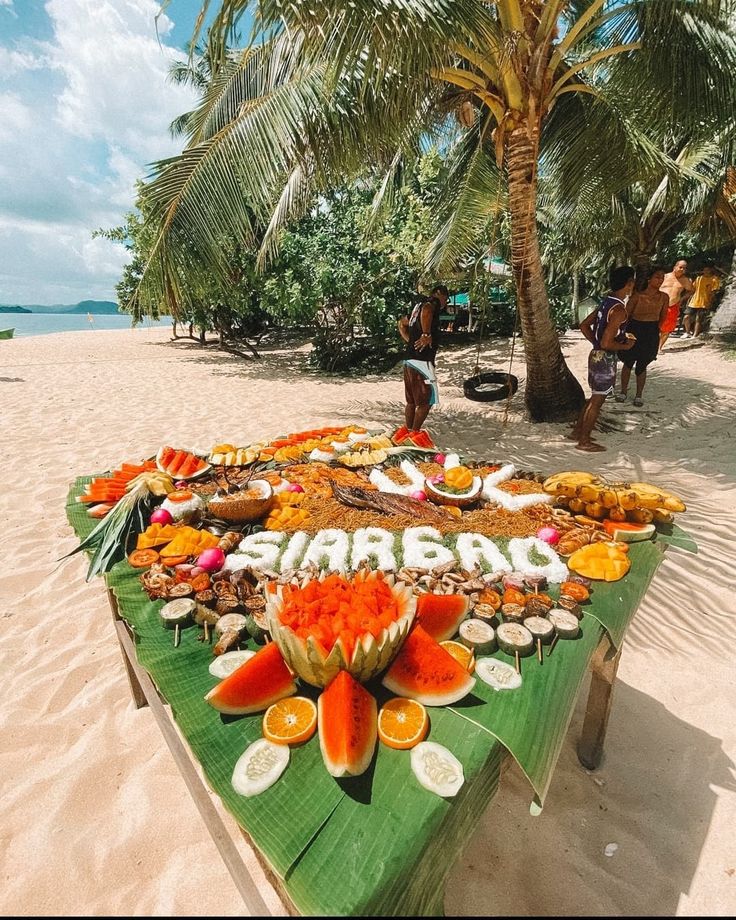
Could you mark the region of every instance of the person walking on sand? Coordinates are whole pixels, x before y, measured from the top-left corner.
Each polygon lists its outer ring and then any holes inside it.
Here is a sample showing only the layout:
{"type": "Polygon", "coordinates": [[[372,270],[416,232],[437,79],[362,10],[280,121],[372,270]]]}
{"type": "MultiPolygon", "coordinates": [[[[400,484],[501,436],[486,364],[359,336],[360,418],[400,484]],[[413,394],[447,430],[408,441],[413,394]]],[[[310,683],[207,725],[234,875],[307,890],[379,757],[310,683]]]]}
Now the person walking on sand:
{"type": "Polygon", "coordinates": [[[701,274],[697,276],[694,285],[694,292],[685,310],[684,326],[686,335],[693,337],[701,336],[703,319],[711,308],[715,294],[721,288],[721,282],[714,267],[710,264],[706,264],[701,274]]]}
{"type": "Polygon", "coordinates": [[[664,267],[653,266],[649,271],[646,287],[640,291],[635,291],[627,302],[627,312],[629,319],[626,330],[637,338],[632,348],[622,353],[621,390],[616,396],[616,401],[621,403],[626,402],[629,383],[632,369],[636,371],[636,394],[632,404],[638,407],[643,405],[642,396],[647,377],[647,368],[657,357],[659,345],[659,329],[669,309],[669,298],[661,289],[665,275],[664,267]]]}
{"type": "Polygon", "coordinates": [[[660,290],[668,295],[669,305],[664,321],[660,323],[660,330],[659,351],[663,349],[668,338],[677,327],[680,314],[680,303],[685,294],[691,294],[694,289],[693,283],[686,274],[687,266],[687,260],[680,260],[676,261],[671,272],[666,274],[660,290]]]}
{"type": "Polygon", "coordinates": [[[404,363],[405,407],[405,428],[400,428],[394,435],[394,439],[404,439],[409,435],[420,431],[432,406],[439,403],[435,364],[440,328],[440,315],[448,302],[449,290],[443,285],[436,285],[430,295],[415,306],[410,316],[403,316],[398,322],[399,333],[407,344],[404,363]]]}
{"type": "Polygon", "coordinates": [[[592,439],[591,435],[605,399],[614,392],[617,367],[617,352],[631,349],[635,343],[634,337],[626,331],[628,317],[625,300],[633,291],[635,269],[630,266],[613,267],[609,273],[610,292],[596,309],[585,318],[579,326],[583,334],[593,346],[588,359],[588,378],[591,389],[591,396],[584,407],[569,437],[577,442],[576,449],[589,452],[606,451],[605,447],[592,439]]]}

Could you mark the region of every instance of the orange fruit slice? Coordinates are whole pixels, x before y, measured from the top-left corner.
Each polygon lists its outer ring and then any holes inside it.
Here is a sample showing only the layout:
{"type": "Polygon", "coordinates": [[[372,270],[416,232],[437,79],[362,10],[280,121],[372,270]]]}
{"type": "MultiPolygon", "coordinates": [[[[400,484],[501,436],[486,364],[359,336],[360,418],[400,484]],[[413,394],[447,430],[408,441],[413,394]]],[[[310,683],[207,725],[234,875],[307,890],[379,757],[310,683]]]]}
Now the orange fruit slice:
{"type": "Polygon", "coordinates": [[[461,643],[453,640],[446,640],[439,643],[462,667],[472,673],[475,667],[475,661],[473,651],[461,643]]]}
{"type": "Polygon", "coordinates": [[[294,696],[279,701],[268,708],[264,714],[262,726],[263,734],[266,739],[276,744],[291,745],[302,743],[310,739],[315,732],[317,725],[317,708],[313,701],[304,697],[294,696]]]}
{"type": "Polygon", "coordinates": [[[406,750],[412,748],[424,739],[428,733],[429,721],[425,707],[420,703],[412,699],[396,697],[388,701],[381,709],[378,716],[378,735],[381,741],[389,747],[400,750],[406,750]]]}

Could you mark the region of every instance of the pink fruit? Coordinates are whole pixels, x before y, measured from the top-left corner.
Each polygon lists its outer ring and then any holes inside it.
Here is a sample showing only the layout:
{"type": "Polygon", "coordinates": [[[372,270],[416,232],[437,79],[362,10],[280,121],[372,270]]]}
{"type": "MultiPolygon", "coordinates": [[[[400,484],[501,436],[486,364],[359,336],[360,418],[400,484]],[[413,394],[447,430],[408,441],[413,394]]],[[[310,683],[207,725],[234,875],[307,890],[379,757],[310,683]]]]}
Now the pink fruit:
{"type": "Polygon", "coordinates": [[[426,501],[427,497],[425,492],[421,490],[415,490],[410,493],[409,497],[417,501],[426,501]]]}
{"type": "Polygon", "coordinates": [[[436,474],[428,478],[428,481],[433,484],[437,484],[444,481],[444,474],[436,474]]]}
{"type": "Polygon", "coordinates": [[[304,488],[300,484],[296,483],[288,483],[290,484],[286,487],[286,491],[296,493],[300,493],[304,492],[304,488]]]}
{"type": "Polygon", "coordinates": [[[214,547],[203,551],[197,558],[197,565],[206,572],[212,572],[221,569],[225,561],[225,554],[223,550],[218,547],[214,547]]]}
{"type": "Polygon", "coordinates": [[[537,532],[536,536],[541,540],[551,545],[553,545],[560,541],[560,533],[556,528],[549,526],[542,526],[537,532]]]}
{"type": "Polygon", "coordinates": [[[162,508],[157,508],[152,514],[150,520],[151,524],[157,523],[163,525],[167,525],[173,523],[173,518],[169,511],[162,508]]]}
{"type": "Polygon", "coordinates": [[[176,489],[187,489],[189,488],[189,484],[185,481],[184,480],[180,480],[175,482],[175,485],[174,483],[176,489]]]}
{"type": "Polygon", "coordinates": [[[434,457],[434,462],[440,465],[444,466],[446,459],[445,454],[437,452],[434,457]]]}

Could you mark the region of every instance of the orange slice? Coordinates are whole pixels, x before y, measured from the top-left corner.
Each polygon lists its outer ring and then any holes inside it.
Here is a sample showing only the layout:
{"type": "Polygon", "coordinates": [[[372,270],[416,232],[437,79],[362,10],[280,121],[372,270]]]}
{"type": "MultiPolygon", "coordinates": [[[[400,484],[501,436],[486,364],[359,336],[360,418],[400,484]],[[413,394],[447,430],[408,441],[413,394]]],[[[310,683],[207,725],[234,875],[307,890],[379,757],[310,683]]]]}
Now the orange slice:
{"type": "Polygon", "coordinates": [[[130,553],[128,557],[128,562],[131,567],[138,568],[148,567],[159,560],[159,553],[153,549],[149,548],[147,549],[137,549],[130,553]]]}
{"type": "Polygon", "coordinates": [[[439,643],[459,664],[469,672],[472,673],[475,668],[475,660],[472,650],[461,643],[453,640],[446,640],[439,643]]]}
{"type": "Polygon", "coordinates": [[[381,741],[389,747],[401,750],[406,750],[415,746],[426,737],[429,727],[429,721],[425,707],[420,703],[414,700],[400,697],[395,697],[388,701],[381,709],[378,716],[378,735],[381,741]]]}
{"type": "Polygon", "coordinates": [[[295,745],[309,740],[315,732],[317,725],[317,708],[313,701],[304,697],[294,696],[279,701],[268,708],[264,714],[262,728],[264,737],[273,743],[287,745],[295,745]]]}

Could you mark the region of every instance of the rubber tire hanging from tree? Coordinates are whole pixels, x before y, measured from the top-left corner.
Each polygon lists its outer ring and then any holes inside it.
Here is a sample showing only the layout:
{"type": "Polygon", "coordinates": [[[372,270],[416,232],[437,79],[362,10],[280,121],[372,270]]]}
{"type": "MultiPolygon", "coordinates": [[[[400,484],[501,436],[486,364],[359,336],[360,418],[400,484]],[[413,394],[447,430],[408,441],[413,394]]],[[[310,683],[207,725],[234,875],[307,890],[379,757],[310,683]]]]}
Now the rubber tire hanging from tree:
{"type": "Polygon", "coordinates": [[[509,398],[517,392],[518,386],[518,380],[516,376],[505,372],[487,372],[477,374],[465,380],[463,386],[464,396],[470,400],[482,402],[492,402],[509,398]],[[490,383],[499,385],[491,389],[480,389],[490,383]]]}

